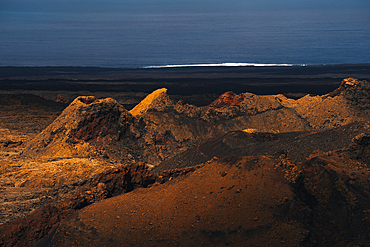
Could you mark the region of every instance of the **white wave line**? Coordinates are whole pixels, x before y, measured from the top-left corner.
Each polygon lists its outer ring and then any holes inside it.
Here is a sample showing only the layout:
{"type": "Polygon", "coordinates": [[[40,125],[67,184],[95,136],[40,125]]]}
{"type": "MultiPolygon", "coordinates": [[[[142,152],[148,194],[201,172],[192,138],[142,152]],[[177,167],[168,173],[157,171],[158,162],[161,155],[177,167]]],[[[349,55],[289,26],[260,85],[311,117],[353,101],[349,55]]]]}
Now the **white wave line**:
{"type": "Polygon", "coordinates": [[[277,66],[285,67],[294,66],[307,66],[303,64],[296,65],[292,64],[269,64],[249,63],[218,63],[216,64],[193,64],[173,65],[153,66],[147,66],[142,68],[172,68],[191,67],[249,67],[267,67],[272,66],[270,67],[277,66]]]}

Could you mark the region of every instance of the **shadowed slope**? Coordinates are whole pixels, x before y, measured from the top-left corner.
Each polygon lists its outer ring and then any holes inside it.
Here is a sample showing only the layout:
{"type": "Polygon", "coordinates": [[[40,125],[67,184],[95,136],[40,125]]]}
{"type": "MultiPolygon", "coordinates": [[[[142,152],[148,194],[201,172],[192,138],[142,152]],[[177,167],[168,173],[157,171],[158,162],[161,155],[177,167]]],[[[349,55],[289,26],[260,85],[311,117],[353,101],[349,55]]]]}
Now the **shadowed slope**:
{"type": "Polygon", "coordinates": [[[337,246],[368,245],[370,230],[368,226],[370,201],[369,166],[360,160],[364,158],[368,159],[370,138],[366,133],[355,138],[352,144],[349,148],[314,156],[301,164],[295,164],[288,159],[259,156],[230,156],[220,160],[214,159],[188,175],[148,189],[141,189],[94,204],[76,213],[74,217],[62,223],[51,240],[50,246],[214,246],[320,246],[333,245],[337,246]]]}
{"type": "MultiPolygon", "coordinates": [[[[156,175],[150,174],[147,166],[142,163],[136,163],[125,166],[121,166],[107,170],[85,181],[83,186],[69,197],[56,204],[47,205],[43,206],[27,217],[4,223],[3,225],[0,225],[0,246],[34,246],[35,242],[40,239],[53,232],[60,222],[76,211],[98,201],[131,191],[140,187],[147,187],[157,183],[163,183],[174,177],[181,176],[197,169],[198,167],[169,171],[156,175]]],[[[41,241],[41,246],[44,246],[44,242],[49,240],[41,241]]]]}
{"type": "Polygon", "coordinates": [[[287,201],[293,199],[293,191],[281,176],[281,172],[276,167],[277,161],[264,157],[232,157],[219,161],[213,161],[184,178],[173,180],[163,185],[156,186],[146,190],[136,190],[131,193],[116,197],[83,209],[73,218],[59,226],[49,246],[190,246],[254,246],[258,244],[268,246],[294,246],[304,241],[309,233],[302,224],[296,221],[278,217],[279,208],[291,205],[292,213],[301,211],[304,206],[287,201]],[[79,229],[72,233],[70,229],[79,229]]]}
{"type": "Polygon", "coordinates": [[[295,162],[302,162],[308,158],[313,152],[326,152],[347,147],[351,144],[354,137],[362,133],[369,133],[370,127],[369,122],[358,122],[334,128],[303,132],[290,132],[277,134],[256,132],[252,133],[247,133],[243,131],[235,131],[229,132],[222,136],[217,138],[209,139],[186,151],[164,161],[158,166],[154,168],[153,172],[157,172],[169,169],[179,168],[196,165],[207,161],[214,157],[222,158],[231,155],[263,155],[278,156],[282,154],[295,162]]]}

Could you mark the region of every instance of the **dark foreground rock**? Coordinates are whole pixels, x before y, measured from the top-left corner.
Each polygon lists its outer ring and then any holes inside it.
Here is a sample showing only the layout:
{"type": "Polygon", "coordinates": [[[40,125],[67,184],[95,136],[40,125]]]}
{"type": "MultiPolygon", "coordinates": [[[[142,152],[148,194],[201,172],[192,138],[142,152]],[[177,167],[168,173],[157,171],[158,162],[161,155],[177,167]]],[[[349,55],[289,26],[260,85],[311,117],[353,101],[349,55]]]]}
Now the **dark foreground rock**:
{"type": "Polygon", "coordinates": [[[369,213],[370,201],[369,166],[361,161],[366,155],[370,147],[366,141],[369,135],[359,135],[349,148],[313,156],[305,162],[297,164],[288,159],[257,156],[244,157],[238,156],[231,156],[220,160],[214,159],[187,176],[149,189],[142,189],[94,204],[80,211],[71,219],[62,223],[56,232],[51,242],[51,246],[66,246],[70,245],[81,246],[156,246],[160,245],[199,246],[345,246],[367,246],[370,242],[369,213]],[[352,156],[355,150],[361,150],[362,155],[352,156]]]}
{"type": "Polygon", "coordinates": [[[215,158],[199,167],[165,172],[159,175],[152,175],[144,164],[135,165],[111,169],[88,182],[85,187],[63,202],[41,208],[29,217],[0,225],[2,244],[6,246],[30,246],[39,239],[38,246],[165,246],[171,245],[190,246],[350,246],[370,244],[369,212],[370,202],[370,167],[365,161],[369,159],[370,147],[370,135],[363,133],[354,138],[350,147],[324,153],[316,153],[302,163],[295,163],[283,155],[279,157],[253,156],[229,156],[222,159],[215,158]]]}
{"type": "Polygon", "coordinates": [[[168,180],[195,170],[198,167],[179,170],[168,171],[159,175],[153,175],[149,173],[148,168],[145,164],[133,164],[131,165],[114,168],[98,175],[89,181],[86,181],[82,188],[77,191],[71,196],[56,204],[52,204],[43,206],[30,216],[5,223],[0,226],[0,246],[33,246],[35,242],[53,232],[61,221],[76,211],[101,200],[129,192],[140,187],[147,187],[157,183],[163,183],[168,180]]]}
{"type": "Polygon", "coordinates": [[[255,155],[261,155],[278,156],[283,155],[288,158],[297,163],[305,161],[311,154],[316,152],[320,153],[345,148],[349,146],[355,137],[363,133],[370,133],[370,127],[369,122],[356,122],[334,128],[297,132],[277,133],[279,134],[255,132],[249,133],[245,131],[231,131],[220,137],[209,139],[190,149],[169,159],[165,160],[159,165],[153,168],[153,172],[158,172],[170,169],[186,167],[206,162],[214,157],[222,158],[231,155],[242,155],[246,156],[255,155]]]}

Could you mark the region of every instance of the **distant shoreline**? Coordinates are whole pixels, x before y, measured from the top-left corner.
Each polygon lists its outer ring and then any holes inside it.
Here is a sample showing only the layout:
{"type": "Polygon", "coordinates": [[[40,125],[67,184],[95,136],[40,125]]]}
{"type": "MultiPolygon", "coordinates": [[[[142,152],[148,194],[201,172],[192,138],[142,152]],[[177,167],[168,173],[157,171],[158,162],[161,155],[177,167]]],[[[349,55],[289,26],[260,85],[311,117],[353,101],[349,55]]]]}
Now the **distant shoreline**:
{"type": "Polygon", "coordinates": [[[90,74],[95,75],[103,72],[105,76],[109,76],[109,72],[130,72],[151,71],[153,70],[165,72],[180,72],[186,70],[194,70],[198,71],[203,70],[204,72],[217,70],[221,73],[239,71],[237,72],[254,73],[263,72],[267,70],[271,72],[276,70],[280,76],[282,71],[287,72],[287,75],[294,71],[296,76],[307,74],[305,73],[313,74],[315,73],[322,74],[321,70],[325,70],[330,73],[336,72],[337,74],[339,69],[352,70],[357,73],[360,71],[366,75],[370,75],[370,63],[348,64],[324,64],[320,65],[308,64],[269,64],[247,63],[221,63],[219,64],[195,64],[173,65],[153,66],[149,66],[133,68],[106,67],[92,66],[0,66],[0,79],[3,79],[7,77],[26,76],[59,75],[63,74],[63,76],[72,77],[70,73],[89,75],[90,74]]]}
{"type": "Polygon", "coordinates": [[[370,62],[366,63],[350,63],[328,64],[294,64],[284,63],[280,64],[274,63],[255,63],[227,62],[222,63],[203,63],[195,64],[197,63],[191,64],[176,64],[154,65],[148,65],[140,67],[129,67],[107,66],[79,66],[57,65],[47,65],[37,66],[29,65],[31,66],[23,65],[0,65],[0,68],[89,68],[112,69],[121,69],[125,70],[155,68],[169,68],[192,67],[305,67],[338,66],[370,66],[370,62]]]}
{"type": "Polygon", "coordinates": [[[232,91],[236,93],[247,92],[259,94],[298,93],[324,94],[337,88],[344,78],[352,77],[357,79],[370,81],[370,63],[364,64],[317,65],[297,66],[221,66],[154,68],[139,68],[133,69],[90,67],[51,67],[28,67],[0,66],[0,91],[5,92],[40,90],[50,91],[64,90],[74,92],[80,91],[103,92],[140,92],[149,93],[156,89],[163,87],[168,88],[168,94],[174,94],[185,95],[211,93],[220,94],[226,91],[232,91]]]}

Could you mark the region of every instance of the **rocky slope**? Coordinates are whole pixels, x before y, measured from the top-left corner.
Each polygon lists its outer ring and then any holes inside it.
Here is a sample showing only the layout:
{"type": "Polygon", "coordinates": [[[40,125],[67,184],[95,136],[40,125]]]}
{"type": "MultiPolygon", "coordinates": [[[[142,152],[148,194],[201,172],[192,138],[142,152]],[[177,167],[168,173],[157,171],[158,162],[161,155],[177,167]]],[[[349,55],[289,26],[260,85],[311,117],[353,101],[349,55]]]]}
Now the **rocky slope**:
{"type": "Polygon", "coordinates": [[[246,241],[252,245],[301,246],[324,245],[328,243],[353,245],[357,243],[367,244],[367,210],[369,198],[367,181],[369,157],[369,97],[370,83],[350,78],[344,80],[337,90],[322,96],[307,95],[298,99],[291,99],[281,95],[257,95],[250,93],[235,94],[227,91],[209,105],[199,107],[170,99],[165,88],[156,90],[130,111],[111,98],[99,99],[92,96],[79,96],[44,130],[30,141],[15,135],[8,129],[2,129],[0,182],[3,197],[0,199],[1,223],[24,216],[31,216],[3,224],[0,243],[11,246],[26,243],[31,246],[37,240],[50,234],[39,246],[49,242],[52,246],[77,245],[74,238],[78,235],[83,247],[91,240],[97,247],[108,240],[121,246],[126,240],[141,245],[155,246],[163,244],[191,246],[198,243],[208,245],[217,243],[221,246],[242,244],[246,241]],[[121,193],[125,195],[91,206],[70,221],[59,225],[60,221],[83,207],[121,193]],[[107,213],[96,216],[100,212],[112,212],[117,203],[127,205],[115,215],[107,213]],[[179,174],[189,174],[161,185],[159,184],[179,174]],[[137,187],[149,187],[155,184],[153,188],[126,193],[137,187]],[[187,167],[206,163],[195,172],[187,167]],[[114,226],[118,235],[108,233],[114,226]],[[49,217],[44,221],[38,220],[45,215],[49,217]],[[137,174],[141,179],[131,182],[137,174]],[[148,230],[153,234],[140,235],[148,230]],[[151,213],[152,208],[162,209],[151,213]],[[171,234],[165,239],[164,232],[171,234]],[[337,220],[334,215],[342,215],[337,220]],[[127,208],[134,211],[128,214],[127,208]]]}
{"type": "Polygon", "coordinates": [[[109,154],[115,158],[119,158],[127,156],[128,152],[121,146],[121,153],[115,153],[114,150],[110,150],[111,145],[114,147],[120,144],[119,140],[123,137],[126,141],[135,136],[131,129],[135,128],[134,119],[131,114],[114,100],[109,98],[99,100],[92,96],[90,97],[78,97],[65,109],[57,119],[28,144],[24,152],[26,154],[33,157],[45,156],[50,157],[76,157],[101,156],[105,157],[109,154]]]}
{"type": "Polygon", "coordinates": [[[164,161],[159,165],[153,169],[153,173],[169,169],[179,168],[191,166],[208,161],[214,157],[222,158],[231,155],[242,155],[246,156],[255,155],[261,155],[278,156],[282,155],[296,162],[303,162],[313,153],[320,153],[343,148],[351,144],[353,138],[362,133],[368,133],[370,130],[370,126],[368,122],[357,122],[333,128],[312,131],[279,133],[278,134],[257,132],[251,133],[243,131],[231,131],[220,137],[207,140],[192,148],[171,158],[164,161]]]}
{"type": "MultiPolygon", "coordinates": [[[[194,167],[180,170],[176,170],[164,172],[158,175],[153,175],[149,173],[148,166],[142,163],[134,163],[124,166],[120,166],[106,170],[95,176],[89,179],[84,181],[83,185],[68,196],[64,198],[58,203],[45,204],[28,217],[17,219],[13,221],[7,222],[0,226],[1,231],[0,238],[0,246],[33,246],[36,242],[50,233],[52,233],[61,221],[75,212],[80,209],[94,203],[120,194],[129,192],[140,187],[146,187],[162,183],[178,176],[184,175],[197,169],[199,167],[194,167]]],[[[39,244],[43,246],[48,239],[43,239],[39,244]]]]}
{"type": "Polygon", "coordinates": [[[283,95],[256,95],[249,93],[245,93],[238,95],[228,92],[220,96],[216,101],[209,105],[204,107],[196,107],[179,103],[174,107],[177,111],[191,117],[198,117],[206,121],[218,124],[217,128],[221,131],[225,132],[233,130],[254,129],[259,132],[269,132],[276,133],[298,131],[334,127],[361,120],[369,120],[369,97],[370,84],[366,81],[361,81],[351,78],[343,80],[339,88],[333,92],[322,96],[313,96],[307,95],[297,100],[287,98],[283,95]]]}
{"type": "Polygon", "coordinates": [[[185,246],[325,246],[345,246],[368,245],[370,230],[369,226],[370,188],[369,180],[370,168],[368,164],[370,151],[370,134],[362,133],[354,138],[351,145],[343,149],[319,154],[314,154],[304,162],[298,164],[284,157],[248,156],[231,156],[221,159],[214,159],[195,169],[162,173],[161,175],[151,175],[145,166],[141,164],[112,169],[98,176],[71,197],[58,204],[42,208],[30,217],[0,225],[0,243],[6,246],[23,246],[27,243],[31,243],[48,233],[51,234],[37,243],[38,246],[164,246],[172,245],[185,246]],[[73,215],[59,224],[62,219],[72,214],[73,215]],[[101,200],[115,195],[120,195],[109,199],[101,200]],[[82,210],[75,211],[85,206],[82,210]]]}
{"type": "MultiPolygon", "coordinates": [[[[271,95],[263,96],[246,93],[237,95],[229,91],[207,106],[198,107],[180,102],[175,103],[167,94],[167,89],[160,89],[147,96],[143,101],[129,112],[112,98],[98,99],[86,96],[76,98],[53,123],[27,144],[22,154],[23,159],[39,160],[41,165],[37,165],[37,169],[28,169],[26,165],[15,173],[11,160],[3,166],[12,173],[0,177],[1,184],[38,184],[38,187],[48,187],[63,184],[68,177],[78,180],[89,174],[95,165],[96,171],[119,164],[128,164],[132,162],[143,162],[156,167],[155,171],[191,166],[205,162],[215,156],[221,158],[231,154],[246,155],[274,155],[282,153],[296,162],[304,161],[315,150],[328,151],[342,148],[349,144],[351,139],[362,131],[366,132],[368,128],[369,112],[368,94],[370,86],[368,82],[350,78],[344,80],[338,89],[331,93],[321,96],[306,96],[297,100],[289,99],[281,95],[271,95]],[[75,170],[67,168],[78,163],[86,164],[75,170]],[[43,174],[39,181],[30,182],[31,179],[37,179],[39,172],[43,174]],[[355,124],[361,120],[365,122],[355,124]],[[58,167],[52,169],[47,167],[58,167]]],[[[10,140],[4,140],[5,145],[16,145],[10,140]]],[[[25,165],[33,162],[22,161],[25,165]]]]}
{"type": "Polygon", "coordinates": [[[79,97],[71,103],[55,121],[31,142],[24,151],[24,155],[39,156],[74,157],[78,156],[89,157],[99,156],[116,159],[124,162],[128,160],[141,161],[156,165],[206,140],[219,137],[231,131],[242,131],[250,128],[255,132],[278,133],[313,130],[340,126],[358,121],[369,121],[369,83],[350,78],[344,80],[337,90],[329,94],[321,96],[306,96],[297,100],[289,99],[281,95],[261,96],[248,93],[237,95],[231,92],[225,93],[208,106],[198,107],[180,102],[175,104],[168,96],[165,89],[158,89],[148,96],[132,110],[128,111],[113,99],[96,99],[92,97],[79,97]]]}

